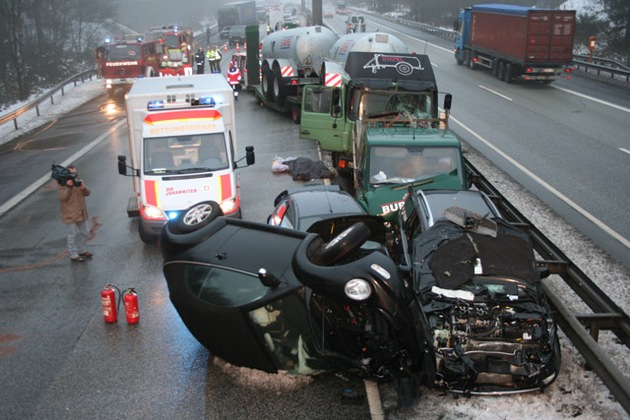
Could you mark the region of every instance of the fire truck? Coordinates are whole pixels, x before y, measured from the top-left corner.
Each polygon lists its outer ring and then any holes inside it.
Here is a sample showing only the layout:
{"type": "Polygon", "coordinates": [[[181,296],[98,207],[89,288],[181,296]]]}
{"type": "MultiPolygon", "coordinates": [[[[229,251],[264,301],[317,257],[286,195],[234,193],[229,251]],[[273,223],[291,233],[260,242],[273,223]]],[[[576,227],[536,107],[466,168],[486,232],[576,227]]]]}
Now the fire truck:
{"type": "Polygon", "coordinates": [[[194,37],[192,29],[184,28],[180,28],[176,26],[164,26],[160,28],[152,28],[146,35],[146,37],[156,41],[158,50],[161,56],[159,76],[193,75],[194,53],[195,55],[194,37]]]}
{"type": "Polygon", "coordinates": [[[126,36],[121,39],[106,38],[103,44],[96,48],[96,57],[99,76],[105,80],[105,84],[108,94],[113,95],[117,87],[128,91],[136,80],[140,78],[158,77],[160,61],[160,54],[158,53],[156,41],[147,39],[140,35],[135,35],[132,37],[126,36]]]}
{"type": "Polygon", "coordinates": [[[246,158],[246,167],[255,163],[254,146],[245,147],[245,157],[236,159],[236,137],[234,100],[232,90],[223,76],[218,74],[164,77],[138,80],[126,96],[126,103],[130,157],[129,164],[125,155],[118,156],[118,172],[122,175],[128,175],[131,170],[135,195],[127,202],[127,213],[129,217],[139,217],[138,227],[140,239],[146,243],[154,243],[158,238],[162,228],[168,219],[177,218],[181,213],[198,204],[200,213],[209,206],[209,202],[216,202],[227,217],[241,218],[239,180],[235,170],[242,166],[237,163],[246,158]]]}

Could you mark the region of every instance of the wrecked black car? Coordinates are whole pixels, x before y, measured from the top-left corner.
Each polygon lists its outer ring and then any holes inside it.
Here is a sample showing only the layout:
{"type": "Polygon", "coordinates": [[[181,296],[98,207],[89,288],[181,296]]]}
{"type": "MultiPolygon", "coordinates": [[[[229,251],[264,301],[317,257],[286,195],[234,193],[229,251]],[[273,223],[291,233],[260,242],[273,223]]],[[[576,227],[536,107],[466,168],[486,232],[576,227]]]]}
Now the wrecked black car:
{"type": "Polygon", "coordinates": [[[223,217],[217,203],[200,203],[164,227],[160,240],[170,299],[190,332],[213,354],[232,364],[273,372],[284,371],[297,374],[313,374],[323,371],[339,371],[374,380],[393,380],[397,386],[400,408],[417,403],[420,384],[439,386],[457,393],[516,392],[544,388],[554,380],[560,365],[556,328],[539,285],[540,279],[526,235],[500,220],[492,221],[475,214],[467,214],[439,220],[422,232],[416,220],[420,202],[416,193],[410,192],[398,225],[390,230],[378,216],[352,215],[318,221],[305,232],[223,217]],[[515,249],[505,258],[494,256],[498,250],[515,249]],[[475,232],[475,227],[495,232],[494,236],[475,232]]]}

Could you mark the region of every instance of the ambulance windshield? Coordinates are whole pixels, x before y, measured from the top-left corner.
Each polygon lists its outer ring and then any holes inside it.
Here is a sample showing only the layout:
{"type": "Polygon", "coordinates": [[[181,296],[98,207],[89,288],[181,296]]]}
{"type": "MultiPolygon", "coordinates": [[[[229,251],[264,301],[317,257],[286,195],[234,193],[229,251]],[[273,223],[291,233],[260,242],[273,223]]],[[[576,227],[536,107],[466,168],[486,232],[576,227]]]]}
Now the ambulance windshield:
{"type": "Polygon", "coordinates": [[[144,138],[144,165],[143,169],[145,174],[166,173],[183,173],[204,172],[229,168],[228,152],[223,132],[200,135],[187,135],[167,137],[149,138],[144,138]]]}

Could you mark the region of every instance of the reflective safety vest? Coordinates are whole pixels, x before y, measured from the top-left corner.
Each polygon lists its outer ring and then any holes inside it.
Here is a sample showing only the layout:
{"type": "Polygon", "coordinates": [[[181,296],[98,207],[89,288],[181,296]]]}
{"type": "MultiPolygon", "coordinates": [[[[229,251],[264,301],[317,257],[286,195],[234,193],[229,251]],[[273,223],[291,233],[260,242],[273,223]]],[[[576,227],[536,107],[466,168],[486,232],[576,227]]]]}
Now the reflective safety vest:
{"type": "Polygon", "coordinates": [[[211,49],[207,51],[206,55],[208,60],[211,61],[215,60],[215,51],[211,49]]]}
{"type": "Polygon", "coordinates": [[[242,76],[241,72],[239,68],[234,68],[234,70],[229,70],[227,74],[227,79],[229,84],[235,84],[240,82],[242,78],[242,76]]]}

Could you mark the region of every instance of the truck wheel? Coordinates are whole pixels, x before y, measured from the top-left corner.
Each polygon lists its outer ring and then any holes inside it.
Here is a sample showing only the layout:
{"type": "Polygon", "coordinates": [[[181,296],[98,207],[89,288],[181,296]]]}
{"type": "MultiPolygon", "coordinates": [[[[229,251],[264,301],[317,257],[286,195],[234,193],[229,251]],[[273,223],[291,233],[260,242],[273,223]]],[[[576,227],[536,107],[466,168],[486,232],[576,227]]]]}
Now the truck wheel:
{"type": "Polygon", "coordinates": [[[505,72],[505,64],[503,61],[499,61],[498,65],[497,76],[496,76],[499,80],[503,80],[505,72]]]}
{"type": "Polygon", "coordinates": [[[507,83],[511,83],[512,79],[512,65],[508,63],[505,67],[505,70],[503,80],[507,83]]]}
{"type": "Polygon", "coordinates": [[[273,79],[271,71],[268,66],[269,65],[264,65],[262,69],[262,76],[261,85],[264,97],[269,100],[273,100],[271,91],[272,87],[272,79],[273,79]]]}
{"type": "Polygon", "coordinates": [[[492,74],[494,77],[498,77],[498,59],[494,59],[492,62],[492,74]]]}
{"type": "Polygon", "coordinates": [[[286,93],[285,88],[282,83],[282,75],[281,71],[279,67],[275,67],[273,74],[273,96],[276,103],[281,106],[285,105],[286,99],[286,93]]]}
{"type": "Polygon", "coordinates": [[[168,228],[172,234],[183,234],[193,232],[200,229],[208,224],[215,219],[223,214],[219,204],[213,201],[204,201],[194,205],[187,210],[181,215],[175,219],[168,222],[168,228]]]}
{"type": "Polygon", "coordinates": [[[471,53],[470,51],[465,51],[464,54],[463,63],[467,68],[469,65],[469,64],[471,53]]]}
{"type": "Polygon", "coordinates": [[[325,265],[332,265],[359,248],[368,240],[371,235],[371,232],[368,226],[362,222],[354,224],[339,234],[323,247],[319,255],[321,262],[325,265]]]}
{"type": "Polygon", "coordinates": [[[468,64],[471,71],[472,70],[476,70],[476,64],[474,60],[474,55],[471,53],[468,64]]]}

